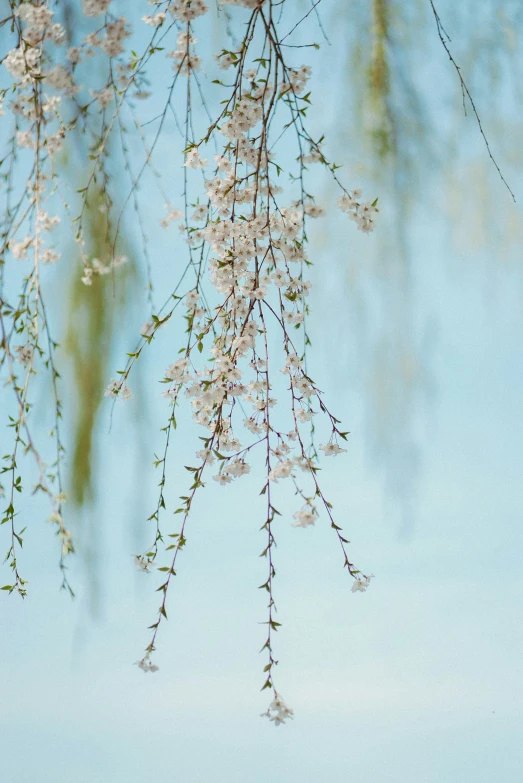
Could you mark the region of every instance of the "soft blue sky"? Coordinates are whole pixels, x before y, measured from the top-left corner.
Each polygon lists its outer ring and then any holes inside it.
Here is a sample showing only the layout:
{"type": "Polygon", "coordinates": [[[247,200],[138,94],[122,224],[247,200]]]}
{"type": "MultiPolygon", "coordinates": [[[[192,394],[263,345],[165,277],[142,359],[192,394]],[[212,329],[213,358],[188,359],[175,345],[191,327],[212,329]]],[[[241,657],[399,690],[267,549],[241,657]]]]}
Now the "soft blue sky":
{"type": "MultiPolygon", "coordinates": [[[[386,492],[383,465],[371,458],[368,405],[360,382],[370,367],[375,338],[388,332],[382,287],[369,274],[368,297],[377,312],[364,349],[358,350],[350,330],[356,303],[336,281],[347,281],[348,254],[364,266],[375,252],[380,237],[363,238],[344,250],[346,223],[336,220],[327,239],[320,226],[312,242],[316,263],[310,327],[314,345],[310,368],[351,433],[347,455],[324,463],[324,486],[349,537],[355,562],[377,575],[367,594],[351,594],[336,543],[326,523],[304,531],[290,528],[293,500],[283,492],[279,507],[276,594],[282,628],[277,637],[277,686],[295,713],[295,721],[277,729],[258,716],[267,706],[266,692],[260,695],[265,598],[256,588],[264,579],[265,564],[260,560],[262,508],[256,509],[258,483],[252,475],[226,488],[208,486],[195,506],[157,655],[160,672],[144,676],[132,663],[140,656],[155,609],[154,575],[136,574],[130,556],[146,538],[136,529],[151,510],[155,477],[149,466],[166,410],[160,400],[147,414],[152,433],[147,444],[137,444],[129,419],[145,415],[136,400],[116,410],[110,435],[107,409],[97,445],[104,464],[93,521],[102,553],[98,569],[103,592],[97,620],[89,614],[89,584],[79,557],[73,575],[79,598],[73,603],[57,590],[56,548],[50,529],[42,523],[42,509],[28,503],[24,571],[30,575],[30,596],[23,602],[2,595],[0,751],[3,783],[136,783],[158,780],[216,783],[318,783],[363,779],[372,783],[520,783],[523,760],[520,737],[523,716],[522,625],[523,600],[521,507],[523,362],[520,270],[485,252],[461,253],[449,240],[449,226],[433,205],[446,195],[436,179],[420,200],[408,228],[413,274],[410,299],[415,342],[428,331],[427,375],[432,393],[413,398],[418,472],[407,525],[403,522],[404,504],[386,492]]],[[[157,371],[171,360],[167,331],[146,366],[145,383],[155,396],[157,371]]],[[[169,277],[169,238],[162,234],[153,246],[160,262],[160,284],[169,277]]],[[[177,456],[192,452],[191,427],[180,427],[177,456]]],[[[173,466],[168,492],[175,497],[185,476],[173,466]]],[[[490,186],[499,193],[500,210],[508,197],[491,171],[490,186]]],[[[385,218],[391,193],[379,192],[385,218]]],[[[447,64],[440,58],[442,82],[447,64]]]]}

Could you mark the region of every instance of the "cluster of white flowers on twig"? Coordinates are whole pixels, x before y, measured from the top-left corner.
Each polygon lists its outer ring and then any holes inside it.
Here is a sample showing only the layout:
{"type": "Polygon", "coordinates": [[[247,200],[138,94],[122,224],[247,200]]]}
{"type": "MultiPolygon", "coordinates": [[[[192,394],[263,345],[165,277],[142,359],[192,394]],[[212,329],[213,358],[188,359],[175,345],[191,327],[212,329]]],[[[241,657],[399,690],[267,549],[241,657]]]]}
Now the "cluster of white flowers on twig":
{"type": "Polygon", "coordinates": [[[294,713],[292,709],[287,706],[282,698],[275,692],[274,697],[266,712],[262,713],[262,717],[268,717],[277,726],[284,723],[289,719],[293,719],[294,713]]]}
{"type": "MultiPolygon", "coordinates": [[[[27,188],[16,204],[8,202],[3,251],[21,262],[33,256],[18,308],[0,300],[3,354],[20,413],[15,426],[15,454],[4,470],[12,475],[12,497],[19,481],[16,466],[16,445],[23,442],[42,464],[28,432],[28,388],[38,355],[51,370],[55,389],[58,482],[62,448],[58,428],[60,413],[54,356],[40,285],[41,263],[58,262],[60,253],[44,238],[61,220],[48,210],[61,190],[55,157],[70,132],[102,112],[102,125],[92,139],[89,167],[76,218],[64,199],[62,211],[70,222],[79,248],[81,279],[87,286],[125,261],[115,253],[122,214],[128,200],[135,197],[141,174],[150,163],[174,90],[182,84],[186,115],[183,133],[183,204],[166,199],[163,229],[177,221],[196,279],[183,290],[186,269],[180,270],[167,303],[142,326],[140,342],[118,379],[110,379],[105,396],[131,399],[129,379],[138,357],[178,309],[183,309],[187,325],[184,344],[163,375],[169,409],[163,454],[155,463],[162,472],[158,502],[149,520],[156,525],[151,546],[134,560],[141,571],[151,571],[161,551],[168,551],[169,563],[158,568],[166,575],[159,588],[161,603],[140,668],[149,673],[158,669],[150,660],[166,610],[168,590],[176,570],[194,497],[210,471],[215,482],[226,486],[250,472],[253,451],[262,450],[266,469],[260,488],[266,504],[264,526],[267,575],[261,587],[268,595],[265,678],[263,687],[273,689],[274,698],[266,714],[277,725],[293,715],[274,687],[274,634],[280,625],[275,618],[274,581],[275,517],[281,515],[273,503],[276,485],[289,482],[298,500],[293,527],[312,527],[323,513],[338,540],[354,592],[366,590],[371,577],[361,574],[349,559],[344,538],[318,480],[318,454],[311,435],[313,417],[324,417],[329,434],[319,448],[327,456],[339,455],[348,434],[328,408],[306,364],[308,298],[312,283],[308,280],[307,223],[326,213],[307,188],[309,166],[324,165],[341,189],[339,205],[364,233],[372,231],[377,211],[376,202],[363,202],[360,189],[346,190],[337,175],[338,167],[324,156],[323,137],[315,140],[306,129],[311,66],[289,64],[280,38],[274,0],[228,0],[237,10],[244,31],[242,41],[215,56],[226,81],[214,80],[220,108],[198,133],[192,96],[202,94],[198,72],[204,67],[194,32],[208,8],[203,0],[155,1],[140,21],[150,37],[142,55],[125,50],[132,31],[130,21],[112,16],[110,0],[82,0],[84,14],[98,25],[76,46],[70,46],[49,2],[13,2],[11,16],[2,23],[14,26],[19,43],[4,55],[3,64],[12,81],[2,94],[14,91],[9,105],[15,118],[8,169],[13,172],[21,147],[29,164],[27,188]],[[130,193],[116,219],[107,166],[109,142],[118,132],[122,110],[130,107],[130,98],[147,98],[146,68],[152,56],[163,56],[174,69],[168,101],[152,145],[144,147],[145,162],[139,174],[134,176],[123,145],[125,168],[131,179],[130,193]],[[192,480],[177,509],[180,526],[165,539],[160,524],[166,478],[167,455],[176,424],[175,412],[185,399],[204,434],[193,465],[187,466],[192,480]],[[89,258],[84,248],[83,226],[93,188],[102,188],[104,220],[115,252],[107,259],[89,258]],[[108,82],[87,93],[76,77],[82,63],[97,55],[109,59],[108,82]],[[284,160],[278,157],[278,142],[293,135],[296,153],[287,188],[281,185],[284,160]],[[24,368],[25,380],[19,381],[13,369],[13,358],[24,368]],[[277,395],[276,388],[283,375],[286,392],[277,395]],[[42,329],[49,339],[45,352],[41,345],[42,329]],[[22,334],[23,344],[12,347],[14,336],[22,334]]],[[[73,544],[61,518],[61,501],[52,513],[66,554],[73,544]]],[[[40,484],[56,505],[63,491],[54,494],[44,465],[40,484]]],[[[14,537],[10,555],[20,591],[14,537]]],[[[5,512],[14,534],[14,505],[5,512]]]]}

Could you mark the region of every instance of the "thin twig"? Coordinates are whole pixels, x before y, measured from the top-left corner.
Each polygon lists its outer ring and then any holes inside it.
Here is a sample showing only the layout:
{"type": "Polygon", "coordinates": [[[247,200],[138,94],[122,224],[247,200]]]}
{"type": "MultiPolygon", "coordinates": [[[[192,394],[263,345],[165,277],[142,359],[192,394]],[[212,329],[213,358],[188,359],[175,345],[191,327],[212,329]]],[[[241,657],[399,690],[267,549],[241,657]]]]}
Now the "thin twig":
{"type": "Polygon", "coordinates": [[[498,164],[493,155],[487,138],[483,128],[482,123],[471,94],[463,77],[461,70],[453,56],[449,48],[447,40],[450,41],[450,38],[444,29],[434,4],[433,0],[429,0],[435,19],[440,40],[445,50],[459,77],[462,94],[464,110],[466,115],[465,96],[469,101],[477,121],[479,129],[485,143],[489,156],[497,171],[500,177],[510,194],[514,202],[516,202],[515,196],[503,175],[498,164]]]}

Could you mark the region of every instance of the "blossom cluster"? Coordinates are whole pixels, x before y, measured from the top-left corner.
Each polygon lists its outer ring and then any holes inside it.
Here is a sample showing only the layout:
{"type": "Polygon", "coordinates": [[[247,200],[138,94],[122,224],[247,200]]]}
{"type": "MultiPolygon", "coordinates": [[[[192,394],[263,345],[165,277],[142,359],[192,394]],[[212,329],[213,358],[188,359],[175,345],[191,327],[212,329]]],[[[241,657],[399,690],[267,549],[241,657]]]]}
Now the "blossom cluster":
{"type": "MultiPolygon", "coordinates": [[[[177,85],[185,80],[185,118],[180,162],[184,183],[184,201],[165,198],[165,214],[158,222],[166,230],[176,221],[195,281],[173,280],[172,309],[152,313],[141,329],[141,341],[117,379],[111,378],[104,392],[109,399],[132,400],[130,376],[138,357],[180,305],[187,326],[184,342],[161,378],[168,410],[164,455],[155,461],[162,471],[158,504],[150,518],[156,525],[151,546],[134,560],[139,571],[151,572],[160,553],[167,552],[167,564],[160,567],[166,578],[159,588],[161,602],[151,639],[138,665],[145,673],[158,670],[151,660],[160,623],[166,618],[166,599],[179,554],[187,542],[184,533],[194,496],[211,471],[213,481],[224,487],[253,472],[253,454],[263,452],[265,465],[260,494],[264,496],[266,580],[262,587],[268,592],[265,685],[274,695],[266,715],[277,725],[294,716],[275,689],[273,639],[278,627],[273,589],[276,519],[275,493],[287,484],[297,498],[291,526],[311,529],[323,515],[337,537],[354,592],[367,590],[370,580],[349,561],[344,538],[317,478],[319,451],[326,457],[342,455],[347,435],[327,406],[306,362],[308,301],[312,286],[308,276],[307,230],[311,220],[321,219],[327,211],[308,190],[308,165],[320,164],[332,175],[336,169],[306,129],[311,66],[287,64],[271,16],[272,0],[226,0],[249,11],[249,18],[243,43],[214,56],[220,71],[228,71],[229,86],[216,79],[216,110],[208,128],[194,120],[193,95],[199,93],[204,50],[199,55],[194,30],[209,7],[203,0],[171,0],[153,5],[140,21],[150,37],[141,55],[127,49],[132,30],[127,18],[112,15],[110,0],[82,0],[83,13],[97,25],[78,42],[68,41],[64,27],[54,21],[54,11],[48,2],[23,2],[12,14],[20,39],[3,60],[15,93],[10,106],[17,119],[12,158],[21,150],[33,160],[27,190],[27,221],[10,220],[6,245],[15,261],[33,262],[24,324],[18,328],[19,315],[10,315],[23,342],[9,354],[26,370],[26,384],[13,384],[20,412],[18,431],[25,427],[25,398],[37,355],[44,356],[39,337],[45,322],[40,285],[41,265],[58,262],[61,256],[48,238],[65,216],[72,231],[80,259],[80,280],[89,287],[124,264],[128,258],[116,251],[122,214],[131,199],[138,211],[138,185],[143,171],[152,167],[155,142],[149,149],[131,99],[149,97],[146,67],[151,56],[165,57],[172,65],[172,81],[160,131],[177,85]],[[160,524],[160,511],[165,508],[166,457],[175,423],[175,410],[185,403],[201,433],[193,464],[186,466],[193,480],[179,507],[180,531],[170,533],[167,545],[160,524]],[[75,218],[64,198],[61,215],[51,213],[52,196],[58,191],[57,154],[78,127],[88,128],[93,138],[89,148],[90,167],[75,218]],[[86,251],[84,234],[95,188],[99,188],[96,219],[102,220],[112,251],[104,261],[86,251]],[[107,160],[110,145],[120,132],[123,166],[131,181],[130,192],[118,202],[107,160]],[[139,175],[134,174],[120,117],[125,108],[133,117],[145,155],[139,175]],[[279,140],[289,128],[294,133],[298,174],[288,171],[290,181],[284,182],[279,140]],[[80,80],[83,65],[94,56],[109,62],[108,78],[87,88],[80,80]],[[323,441],[316,447],[314,430],[323,429],[323,441]],[[100,114],[103,130],[91,130],[100,114]]],[[[374,230],[377,203],[363,201],[361,189],[348,190],[333,176],[341,191],[338,205],[364,234],[374,230]]],[[[62,520],[61,507],[53,512],[64,554],[72,550],[72,542],[62,520]]],[[[53,341],[49,339],[47,366],[54,368],[53,341]]],[[[144,239],[144,257],[151,272],[144,239]]],[[[61,409],[56,397],[57,422],[61,409]]]]}
{"type": "Polygon", "coordinates": [[[289,719],[294,719],[294,711],[288,707],[280,695],[276,693],[268,708],[267,712],[262,714],[263,717],[267,716],[276,726],[283,724],[289,719]]]}

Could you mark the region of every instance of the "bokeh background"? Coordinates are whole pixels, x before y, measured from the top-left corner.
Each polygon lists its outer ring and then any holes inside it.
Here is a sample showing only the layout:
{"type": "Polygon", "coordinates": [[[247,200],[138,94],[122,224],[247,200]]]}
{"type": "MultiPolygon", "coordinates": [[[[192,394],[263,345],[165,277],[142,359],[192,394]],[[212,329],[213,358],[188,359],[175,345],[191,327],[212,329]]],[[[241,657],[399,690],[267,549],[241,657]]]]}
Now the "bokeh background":
{"type": "MultiPolygon", "coordinates": [[[[349,181],[380,197],[380,222],[373,236],[358,236],[339,214],[313,226],[310,371],[351,433],[347,455],[325,463],[322,481],[351,543],[354,562],[377,576],[366,594],[352,594],[327,525],[299,531],[289,526],[293,498],[282,496],[277,534],[278,686],[296,718],[279,729],[258,717],[267,707],[267,692],[260,693],[265,599],[256,587],[265,580],[256,481],[252,475],[225,489],[208,485],[195,506],[156,657],[160,672],[146,676],[131,664],[141,656],[156,607],[154,575],[137,573],[131,557],[149,541],[146,519],[154,506],[157,477],[151,464],[167,414],[157,382],[179,346],[174,333],[159,334],[135,376],[133,400],[112,410],[102,391],[147,317],[142,238],[130,214],[124,239],[131,262],[116,287],[82,286],[64,258],[47,283],[63,330],[64,395],[72,424],[68,430],[70,512],[79,547],[70,572],[77,600],[60,593],[55,541],[38,502],[26,501],[27,528],[23,562],[30,590],[25,602],[3,595],[0,604],[2,706],[0,724],[1,779],[7,783],[137,783],[141,780],[336,783],[359,777],[375,783],[520,782],[523,757],[520,738],[523,715],[522,437],[523,327],[521,20],[520,3],[497,0],[458,4],[443,0],[436,4],[498,162],[518,201],[515,205],[491,163],[471,110],[464,117],[458,78],[441,45],[429,3],[382,0],[320,4],[323,34],[313,13],[296,34],[296,43],[318,41],[321,50],[296,50],[297,66],[307,57],[313,64],[311,127],[314,135],[326,130],[328,147],[349,181]]],[[[171,286],[178,257],[172,234],[157,229],[162,205],[145,180],[141,196],[148,253],[154,260],[156,305],[171,286]]],[[[181,423],[170,467],[167,494],[174,501],[185,486],[183,457],[193,451],[191,423],[181,423]]],[[[177,128],[168,124],[158,152],[166,179],[180,177],[179,165],[170,152],[177,128]]],[[[71,182],[81,175],[82,140],[62,160],[71,182]]],[[[199,40],[218,52],[224,37],[212,16],[199,40]]],[[[327,179],[318,178],[317,194],[325,205],[337,198],[327,179]]],[[[114,173],[125,184],[125,169],[115,150],[114,173]]],[[[69,24],[80,24],[72,1],[69,24]]],[[[129,161],[137,140],[129,133],[129,161]]],[[[93,220],[93,254],[98,240],[93,220]]]]}

